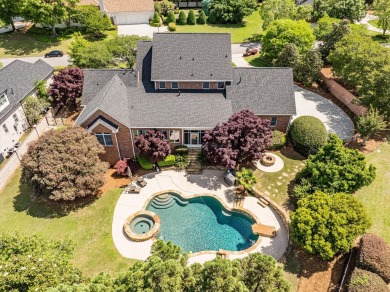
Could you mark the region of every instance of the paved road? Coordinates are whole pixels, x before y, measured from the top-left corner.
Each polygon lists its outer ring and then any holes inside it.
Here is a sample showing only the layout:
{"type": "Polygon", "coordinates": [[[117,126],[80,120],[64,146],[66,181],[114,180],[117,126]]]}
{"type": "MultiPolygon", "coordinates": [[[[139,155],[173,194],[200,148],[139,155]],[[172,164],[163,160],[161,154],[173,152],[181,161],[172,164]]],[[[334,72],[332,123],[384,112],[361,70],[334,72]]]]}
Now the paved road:
{"type": "Polygon", "coordinates": [[[8,58],[0,58],[0,62],[5,66],[17,59],[32,63],[36,62],[37,60],[41,59],[48,63],[49,65],[54,66],[66,66],[71,64],[68,55],[64,55],[63,57],[54,57],[50,58],[38,57],[28,57],[8,58]]]}

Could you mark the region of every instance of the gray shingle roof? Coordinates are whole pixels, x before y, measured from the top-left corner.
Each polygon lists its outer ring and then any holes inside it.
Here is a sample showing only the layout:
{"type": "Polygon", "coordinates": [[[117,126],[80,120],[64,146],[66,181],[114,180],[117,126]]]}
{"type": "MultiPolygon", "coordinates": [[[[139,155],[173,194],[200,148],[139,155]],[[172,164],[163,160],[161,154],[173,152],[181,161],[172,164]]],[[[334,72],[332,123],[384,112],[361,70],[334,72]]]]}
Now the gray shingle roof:
{"type": "Polygon", "coordinates": [[[296,110],[294,92],[293,73],[291,68],[276,68],[234,68],[234,79],[231,85],[227,87],[227,99],[232,101],[233,112],[237,112],[243,109],[248,109],[259,115],[292,115],[296,114],[296,110]]]}
{"type": "Polygon", "coordinates": [[[204,33],[155,33],[153,36],[152,73],[151,80],[170,81],[215,81],[232,80],[231,51],[231,41],[230,34],[224,33],[220,34],[204,33]]]}
{"type": "Polygon", "coordinates": [[[10,104],[0,112],[0,123],[8,112],[28,95],[35,87],[36,81],[40,81],[46,79],[53,72],[54,68],[47,64],[46,62],[39,60],[34,63],[30,63],[20,60],[16,60],[0,70],[0,94],[7,91],[6,95],[9,100],[10,104]]]}

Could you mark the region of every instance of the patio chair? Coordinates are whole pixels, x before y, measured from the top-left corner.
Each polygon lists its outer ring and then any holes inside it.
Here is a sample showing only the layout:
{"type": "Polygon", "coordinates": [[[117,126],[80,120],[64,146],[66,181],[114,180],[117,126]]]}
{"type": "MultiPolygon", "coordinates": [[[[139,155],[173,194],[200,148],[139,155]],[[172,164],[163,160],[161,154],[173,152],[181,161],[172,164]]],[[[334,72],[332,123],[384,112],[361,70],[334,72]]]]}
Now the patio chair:
{"type": "Polygon", "coordinates": [[[132,185],[130,186],[125,189],[125,193],[127,194],[134,193],[140,193],[141,189],[142,188],[138,187],[132,185]]]}
{"type": "Polygon", "coordinates": [[[136,181],[141,187],[145,187],[147,184],[143,177],[138,177],[137,176],[136,181]]]}

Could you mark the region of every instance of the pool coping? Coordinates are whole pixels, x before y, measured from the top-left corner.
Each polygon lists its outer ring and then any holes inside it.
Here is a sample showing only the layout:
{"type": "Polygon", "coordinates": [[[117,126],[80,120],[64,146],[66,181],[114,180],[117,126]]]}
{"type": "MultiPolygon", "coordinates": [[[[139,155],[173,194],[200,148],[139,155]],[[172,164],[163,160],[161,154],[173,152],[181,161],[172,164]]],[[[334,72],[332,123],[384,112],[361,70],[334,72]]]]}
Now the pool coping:
{"type": "MultiPolygon", "coordinates": [[[[147,211],[146,208],[152,199],[157,196],[168,193],[175,193],[179,195],[185,199],[190,199],[202,196],[206,196],[215,198],[227,211],[232,212],[236,212],[247,215],[253,220],[257,223],[262,223],[255,214],[249,210],[241,207],[231,208],[224,203],[217,195],[210,193],[203,193],[195,194],[187,196],[180,191],[176,190],[163,190],[165,191],[160,191],[153,194],[149,196],[142,207],[142,209],[136,213],[147,211]]],[[[255,243],[247,249],[239,251],[233,251],[225,250],[221,249],[217,251],[213,250],[209,250],[192,253],[188,253],[188,257],[194,257],[206,254],[214,254],[219,255],[217,254],[234,255],[240,255],[248,253],[253,250],[257,248],[261,242],[263,236],[259,236],[255,243]]],[[[157,240],[153,235],[152,240],[157,240]]]]}
{"type": "Polygon", "coordinates": [[[123,228],[124,232],[128,238],[129,239],[133,241],[140,242],[148,240],[155,237],[155,235],[159,232],[161,223],[159,216],[153,212],[148,210],[143,209],[133,214],[132,214],[128,217],[123,225],[123,228]],[[130,224],[132,220],[139,216],[140,215],[147,215],[151,217],[153,219],[154,223],[153,227],[146,233],[144,234],[138,234],[132,231],[130,227],[130,224]]]}

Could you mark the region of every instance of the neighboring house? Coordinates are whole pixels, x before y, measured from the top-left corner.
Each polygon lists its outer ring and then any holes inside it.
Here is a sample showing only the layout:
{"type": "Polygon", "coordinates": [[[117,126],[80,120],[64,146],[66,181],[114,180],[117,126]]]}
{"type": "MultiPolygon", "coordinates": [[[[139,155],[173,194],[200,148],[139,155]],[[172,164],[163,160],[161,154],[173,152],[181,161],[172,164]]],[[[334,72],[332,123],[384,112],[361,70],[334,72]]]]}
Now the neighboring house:
{"type": "Polygon", "coordinates": [[[94,133],[101,144],[105,146],[106,153],[101,157],[112,164],[124,157],[133,157],[138,154],[134,144],[134,138],[149,129],[159,129],[171,140],[171,146],[184,145],[200,148],[205,131],[213,128],[216,124],[227,121],[232,114],[244,109],[249,109],[262,118],[270,120],[272,129],[287,131],[291,118],[296,112],[292,68],[236,68],[231,66],[231,43],[230,34],[199,34],[161,33],[154,35],[153,41],[138,42],[136,66],[135,71],[119,70],[85,70],[82,105],[83,109],[75,123],[94,133]]]}
{"type": "Polygon", "coordinates": [[[25,115],[23,105],[23,100],[28,96],[35,95],[36,91],[35,85],[37,81],[47,80],[52,76],[54,68],[47,64],[46,62],[39,60],[34,63],[29,63],[24,61],[16,60],[0,70],[0,162],[4,157],[8,149],[12,148],[22,135],[26,129],[30,126],[25,115]]]}
{"type": "Polygon", "coordinates": [[[149,24],[149,19],[153,17],[154,11],[154,0],[99,0],[99,6],[101,11],[108,14],[112,20],[115,25],[145,24],[149,24]]]}

